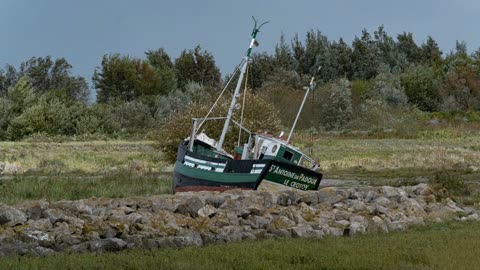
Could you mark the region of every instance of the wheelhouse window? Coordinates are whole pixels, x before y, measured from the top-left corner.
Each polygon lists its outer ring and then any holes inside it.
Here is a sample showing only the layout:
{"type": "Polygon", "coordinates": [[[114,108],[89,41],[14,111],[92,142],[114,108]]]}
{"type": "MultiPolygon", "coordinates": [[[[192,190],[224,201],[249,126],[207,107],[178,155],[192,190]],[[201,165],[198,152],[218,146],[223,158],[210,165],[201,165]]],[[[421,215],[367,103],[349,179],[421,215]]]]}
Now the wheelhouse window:
{"type": "Polygon", "coordinates": [[[287,150],[286,150],[283,155],[283,158],[287,160],[291,161],[292,157],[293,157],[293,153],[287,150]]]}

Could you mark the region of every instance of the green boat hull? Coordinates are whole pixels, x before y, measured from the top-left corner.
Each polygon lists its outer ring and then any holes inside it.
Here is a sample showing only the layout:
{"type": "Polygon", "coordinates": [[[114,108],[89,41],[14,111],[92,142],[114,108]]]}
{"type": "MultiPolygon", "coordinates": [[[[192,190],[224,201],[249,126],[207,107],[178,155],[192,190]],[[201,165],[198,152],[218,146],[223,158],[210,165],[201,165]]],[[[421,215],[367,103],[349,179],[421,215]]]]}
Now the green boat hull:
{"type": "Polygon", "coordinates": [[[273,190],[318,190],[322,175],[316,172],[302,167],[287,163],[269,159],[249,160],[220,159],[191,152],[186,149],[185,143],[181,143],[178,148],[177,159],[174,170],[173,183],[175,192],[214,190],[222,191],[230,189],[273,190]]]}

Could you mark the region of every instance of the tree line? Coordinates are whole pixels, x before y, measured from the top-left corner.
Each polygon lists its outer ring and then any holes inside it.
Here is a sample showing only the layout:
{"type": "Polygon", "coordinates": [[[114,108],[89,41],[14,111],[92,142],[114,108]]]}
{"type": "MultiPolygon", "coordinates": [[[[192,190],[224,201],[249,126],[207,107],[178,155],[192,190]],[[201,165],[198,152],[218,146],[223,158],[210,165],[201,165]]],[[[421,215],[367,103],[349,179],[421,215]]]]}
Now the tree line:
{"type": "MultiPolygon", "coordinates": [[[[417,44],[412,33],[402,33],[392,38],[381,25],[372,33],[364,29],[349,45],[344,39],[332,40],[317,30],[310,30],[303,39],[296,35],[288,42],[282,34],[273,53],[253,53],[248,85],[253,94],[265,101],[276,109],[283,125],[289,126],[298,107],[294,101],[300,102],[304,87],[312,74],[321,66],[316,78],[318,87],[307,103],[305,116],[298,127],[332,130],[339,129],[366,129],[390,126],[424,112],[480,111],[480,49],[468,54],[465,42],[457,42],[455,49],[447,53],[442,52],[434,38],[428,37],[422,44],[417,44]]],[[[104,134],[110,136],[119,136],[159,129],[173,117],[187,111],[192,104],[210,104],[230,77],[225,75],[224,80],[212,54],[198,46],[193,49],[183,51],[176,59],[172,59],[162,48],[145,52],[144,59],[117,54],[104,55],[91,80],[97,99],[93,104],[87,103],[90,93],[86,78],[72,75],[72,67],[65,58],[33,57],[16,67],[7,64],[0,72],[0,140],[17,140],[34,134],[61,135],[104,134]]]]}

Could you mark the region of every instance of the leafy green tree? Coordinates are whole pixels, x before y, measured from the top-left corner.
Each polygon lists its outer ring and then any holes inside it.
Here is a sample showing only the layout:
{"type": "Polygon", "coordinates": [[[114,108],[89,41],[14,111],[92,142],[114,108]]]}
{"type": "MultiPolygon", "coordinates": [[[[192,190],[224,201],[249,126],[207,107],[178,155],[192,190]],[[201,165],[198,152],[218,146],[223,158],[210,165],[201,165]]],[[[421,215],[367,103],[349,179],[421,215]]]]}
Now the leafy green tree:
{"type": "Polygon", "coordinates": [[[442,52],[439,47],[435,40],[430,36],[428,36],[427,41],[423,43],[420,49],[421,51],[421,59],[423,63],[430,65],[438,64],[441,62],[442,58],[442,52]]]}
{"type": "MultiPolygon", "coordinates": [[[[302,76],[305,75],[311,75],[321,63],[324,63],[328,53],[329,42],[327,37],[322,34],[319,30],[311,30],[306,34],[305,45],[299,39],[298,35],[295,35],[291,45],[292,49],[292,53],[294,61],[294,67],[297,73],[302,76]]],[[[320,71],[321,74],[324,71],[320,71]]],[[[322,77],[321,75],[318,77],[322,77]]]]}
{"type": "Polygon", "coordinates": [[[138,78],[135,65],[132,60],[128,56],[123,57],[118,54],[112,55],[104,55],[102,61],[101,68],[96,68],[92,79],[94,87],[97,91],[97,102],[104,103],[111,102],[117,99],[128,101],[133,100],[136,95],[138,84],[138,78]]]}
{"type": "Polygon", "coordinates": [[[404,68],[406,68],[408,61],[404,54],[399,51],[393,38],[387,34],[382,24],[374,33],[374,38],[376,45],[378,49],[378,53],[379,61],[385,65],[388,65],[389,68],[394,71],[403,71],[404,68]]]}
{"type": "Polygon", "coordinates": [[[291,42],[292,54],[292,55],[294,59],[294,68],[299,74],[303,74],[303,67],[306,66],[305,61],[305,47],[300,39],[298,35],[298,33],[297,32],[291,42]]]}
{"type": "Polygon", "coordinates": [[[148,63],[155,68],[157,72],[161,79],[160,87],[163,93],[168,93],[173,90],[176,86],[176,82],[175,71],[173,63],[167,53],[161,48],[154,51],[151,50],[146,53],[148,63]]]}
{"type": "Polygon", "coordinates": [[[365,29],[363,29],[361,38],[355,37],[355,38],[352,44],[353,50],[352,54],[353,70],[353,78],[358,79],[370,79],[376,76],[378,67],[380,63],[378,55],[379,55],[377,44],[372,38],[369,32],[365,29]]]}
{"type": "Polygon", "coordinates": [[[192,50],[186,51],[185,49],[176,60],[174,65],[176,73],[178,87],[182,89],[189,82],[196,82],[208,87],[212,87],[215,88],[221,86],[221,75],[219,70],[215,63],[214,58],[208,51],[203,51],[199,45],[192,50]]]}
{"type": "MultiPolygon", "coordinates": [[[[275,65],[274,58],[270,55],[264,52],[262,53],[254,53],[252,56],[252,62],[250,66],[249,73],[250,78],[249,83],[251,83],[251,87],[256,90],[261,88],[267,80],[267,78],[273,74],[275,69],[275,65]]],[[[229,78],[226,78],[227,82],[229,78]]]]}
{"type": "Polygon", "coordinates": [[[288,45],[285,40],[284,34],[282,33],[280,38],[280,42],[276,45],[273,59],[275,67],[277,68],[281,68],[287,70],[288,70],[293,68],[293,62],[292,53],[289,46],[288,45]]]}
{"type": "Polygon", "coordinates": [[[166,94],[173,89],[169,88],[165,88],[162,79],[159,74],[148,62],[144,60],[134,59],[133,62],[135,69],[137,77],[135,88],[135,97],[145,97],[152,96],[160,94],[166,94]]]}
{"type": "Polygon", "coordinates": [[[28,77],[33,88],[39,93],[45,93],[52,89],[64,89],[72,99],[84,102],[88,101],[89,93],[88,85],[83,77],[75,77],[71,75],[71,69],[72,67],[65,58],[60,58],[53,61],[50,56],[44,58],[40,57],[33,57],[27,61],[21,64],[18,73],[15,77],[18,78],[24,76],[28,77]]]}
{"type": "Polygon", "coordinates": [[[480,48],[478,48],[473,54],[472,52],[471,58],[473,62],[473,64],[478,74],[480,74],[480,48]]]}
{"type": "Polygon", "coordinates": [[[352,74],[352,50],[348,44],[347,45],[341,37],[338,42],[334,41],[330,44],[325,56],[323,62],[317,64],[322,66],[321,71],[321,75],[319,76],[319,80],[326,82],[335,80],[344,77],[351,78],[352,74]]]}
{"type": "Polygon", "coordinates": [[[469,56],[468,55],[467,45],[465,41],[458,41],[457,39],[456,44],[456,46],[454,54],[455,58],[468,59],[469,56]]]}
{"type": "Polygon", "coordinates": [[[403,32],[403,33],[398,35],[397,38],[397,47],[399,51],[405,55],[409,63],[418,63],[421,59],[421,51],[417,44],[415,42],[412,33],[403,32]]]}
{"type": "Polygon", "coordinates": [[[417,106],[420,109],[424,111],[436,111],[439,109],[440,101],[440,96],[439,89],[441,84],[439,79],[432,67],[421,65],[411,65],[401,76],[401,82],[410,103],[417,106]]]}
{"type": "Polygon", "coordinates": [[[101,67],[96,69],[92,79],[94,87],[97,89],[97,101],[101,103],[108,103],[116,100],[127,101],[131,101],[137,98],[142,97],[168,93],[169,89],[165,89],[162,79],[156,69],[150,65],[148,61],[144,61],[137,59],[132,59],[127,56],[121,56],[117,53],[112,55],[105,55],[102,60],[101,67]]]}
{"type": "Polygon", "coordinates": [[[0,97],[5,96],[7,93],[9,88],[15,85],[17,82],[19,78],[17,77],[19,76],[14,66],[8,64],[5,66],[5,70],[0,70],[0,97]]]}

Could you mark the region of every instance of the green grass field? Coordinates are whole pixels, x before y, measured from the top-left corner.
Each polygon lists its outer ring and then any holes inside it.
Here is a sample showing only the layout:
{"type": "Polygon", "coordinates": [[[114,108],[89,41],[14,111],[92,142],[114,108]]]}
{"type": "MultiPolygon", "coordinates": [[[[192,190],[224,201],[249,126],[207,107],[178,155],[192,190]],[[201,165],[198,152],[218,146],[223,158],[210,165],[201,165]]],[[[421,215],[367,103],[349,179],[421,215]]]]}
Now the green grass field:
{"type": "Polygon", "coordinates": [[[328,237],[321,239],[286,239],[236,243],[225,245],[214,245],[203,247],[192,247],[180,249],[169,249],[145,251],[137,250],[103,254],[63,254],[45,258],[31,257],[12,257],[0,259],[0,269],[383,269],[396,270],[417,269],[421,270],[432,269],[440,270],[477,269],[480,264],[480,223],[456,223],[452,222],[413,228],[405,232],[395,232],[387,234],[370,234],[351,237],[328,237]]]}
{"type": "MultiPolygon", "coordinates": [[[[118,197],[152,195],[171,192],[170,184],[172,169],[171,165],[162,160],[162,154],[158,149],[158,143],[151,141],[99,141],[77,142],[29,142],[0,142],[0,161],[7,161],[18,165],[25,171],[23,175],[0,177],[0,202],[11,204],[26,200],[41,199],[53,200],[68,199],[78,199],[92,197],[118,197]]],[[[460,135],[439,133],[419,136],[413,139],[375,138],[332,136],[318,135],[314,138],[300,134],[296,140],[297,144],[321,163],[321,168],[325,178],[348,179],[358,179],[373,185],[405,185],[432,180],[437,174],[446,172],[458,179],[473,182],[480,182],[480,135],[475,133],[467,133],[460,135]]]]}
{"type": "Polygon", "coordinates": [[[64,199],[71,200],[75,200],[94,197],[121,198],[140,196],[147,196],[159,194],[172,193],[171,178],[171,173],[159,173],[142,175],[138,175],[128,171],[124,171],[110,175],[77,177],[73,176],[16,176],[10,179],[0,180],[0,203],[15,204],[23,201],[44,199],[48,201],[56,201],[64,199]]]}

